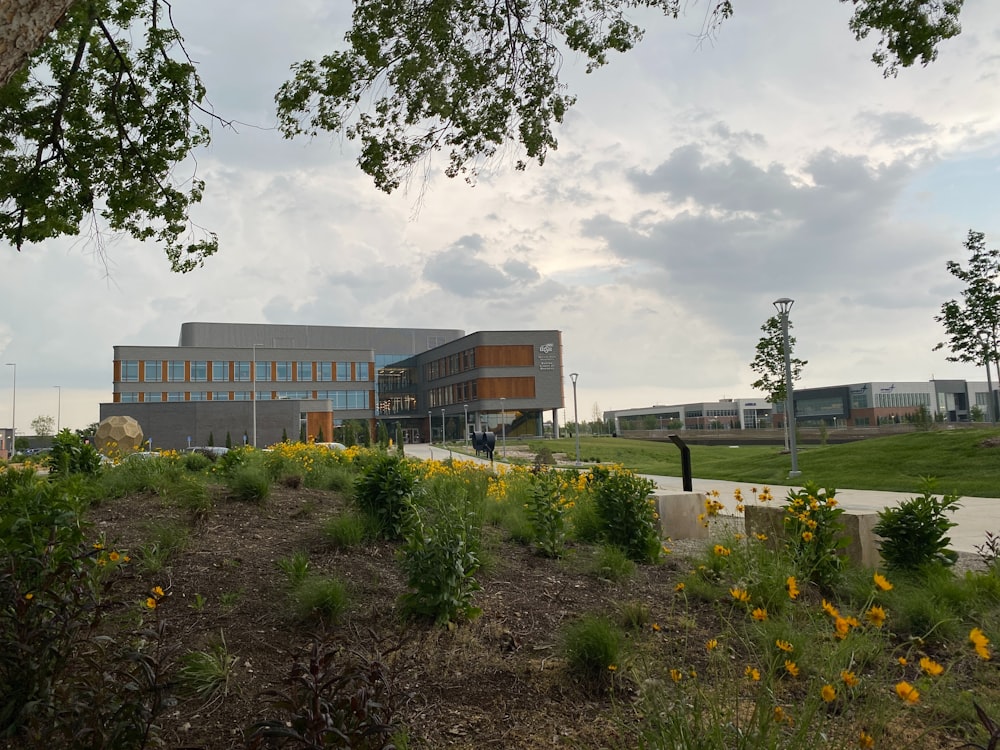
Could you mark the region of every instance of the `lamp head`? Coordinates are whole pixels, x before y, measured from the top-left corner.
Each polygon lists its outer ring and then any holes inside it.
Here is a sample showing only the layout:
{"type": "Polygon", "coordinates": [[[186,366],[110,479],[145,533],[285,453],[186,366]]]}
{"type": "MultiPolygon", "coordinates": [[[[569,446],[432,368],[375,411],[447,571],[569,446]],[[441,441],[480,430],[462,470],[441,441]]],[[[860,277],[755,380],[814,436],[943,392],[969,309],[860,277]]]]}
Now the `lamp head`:
{"type": "Polygon", "coordinates": [[[573,372],[574,373],[570,373],[570,377],[573,384],[575,385],[579,376],[579,373],[573,372]]]}
{"type": "Polygon", "coordinates": [[[787,315],[794,303],[794,300],[784,297],[776,300],[772,303],[777,310],[783,315],[787,315]]]}

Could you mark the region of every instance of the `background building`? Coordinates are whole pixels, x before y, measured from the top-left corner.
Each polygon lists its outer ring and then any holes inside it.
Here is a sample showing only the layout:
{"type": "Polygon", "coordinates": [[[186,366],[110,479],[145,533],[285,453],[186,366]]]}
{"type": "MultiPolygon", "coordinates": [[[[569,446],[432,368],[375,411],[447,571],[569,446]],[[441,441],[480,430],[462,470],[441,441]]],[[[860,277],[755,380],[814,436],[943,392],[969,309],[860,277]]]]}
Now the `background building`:
{"type": "MultiPolygon", "coordinates": [[[[984,419],[988,417],[989,393],[987,383],[958,380],[933,380],[924,382],[874,381],[794,390],[795,421],[802,426],[862,427],[910,421],[922,407],[926,410],[929,418],[947,422],[970,422],[977,406],[984,419]]],[[[771,404],[762,398],[754,399],[724,399],[720,401],[646,407],[604,412],[605,422],[613,423],[616,433],[632,430],[723,429],[757,429],[784,426],[784,403],[771,404]]]]}
{"type": "Polygon", "coordinates": [[[174,448],[225,442],[269,445],[284,439],[343,440],[345,425],[373,435],[380,420],[391,437],[399,428],[404,440],[462,439],[470,428],[506,430],[508,435],[542,435],[544,410],[552,409],[552,422],[557,425],[557,410],[563,407],[561,335],[559,331],[487,331],[466,335],[461,330],[251,324],[183,323],[178,346],[115,346],[112,403],[101,404],[101,419],[116,414],[134,416],[155,447],[174,448]]]}

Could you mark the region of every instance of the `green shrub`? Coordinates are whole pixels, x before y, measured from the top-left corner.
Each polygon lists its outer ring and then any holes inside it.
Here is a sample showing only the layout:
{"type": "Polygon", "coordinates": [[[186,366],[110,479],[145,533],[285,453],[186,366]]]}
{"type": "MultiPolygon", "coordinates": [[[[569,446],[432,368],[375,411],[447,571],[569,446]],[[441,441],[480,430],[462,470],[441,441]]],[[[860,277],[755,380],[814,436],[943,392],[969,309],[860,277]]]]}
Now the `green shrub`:
{"type": "Polygon", "coordinates": [[[632,561],[650,563],[658,560],[662,547],[656,510],[648,495],[655,489],[655,484],[650,480],[638,476],[627,470],[615,469],[595,484],[594,495],[598,515],[602,523],[602,536],[610,544],[621,548],[632,561]]]}
{"type": "Polygon", "coordinates": [[[345,583],[337,578],[315,575],[305,577],[292,593],[293,609],[300,619],[318,619],[330,623],[338,621],[347,610],[349,603],[349,595],[345,583]]]}
{"type": "Polygon", "coordinates": [[[223,699],[229,692],[229,687],[237,657],[230,653],[223,634],[220,631],[220,640],[205,651],[188,651],[180,657],[181,666],[178,672],[178,679],[184,691],[207,703],[223,699]]]}
{"type": "Polygon", "coordinates": [[[578,492],[569,516],[572,536],[575,540],[585,543],[596,543],[601,539],[603,526],[592,490],[589,486],[585,491],[578,492]]]}
{"type": "Polygon", "coordinates": [[[92,475],[97,473],[100,468],[100,456],[92,444],[84,443],[83,438],[67,429],[62,429],[53,439],[51,453],[49,459],[49,475],[62,476],[78,473],[92,475]]]}
{"type": "Polygon", "coordinates": [[[957,553],[947,548],[952,540],[945,534],[957,524],[947,519],[946,514],[959,509],[958,496],[946,495],[939,497],[933,496],[934,482],[925,478],[922,495],[904,501],[894,508],[888,508],[878,513],[879,520],[872,530],[881,537],[880,553],[887,566],[892,569],[915,570],[928,564],[952,565],[957,559],[957,553]]]}
{"type": "Polygon", "coordinates": [[[337,463],[325,463],[315,467],[305,478],[305,486],[312,488],[334,491],[344,494],[352,493],[356,475],[354,471],[349,465],[337,463]]]}
{"type": "Polygon", "coordinates": [[[183,463],[185,468],[191,472],[201,472],[213,465],[213,461],[205,454],[198,452],[192,452],[184,455],[183,463]]]}
{"type": "Polygon", "coordinates": [[[473,595],[480,587],[475,577],[480,565],[481,521],[475,501],[469,498],[461,479],[457,477],[442,477],[427,493],[424,505],[410,504],[406,515],[404,543],[400,551],[400,563],[406,575],[408,590],[401,598],[402,609],[408,616],[425,617],[443,624],[477,616],[481,611],[473,605],[473,595]]]}
{"type": "Polygon", "coordinates": [[[584,616],[566,626],[562,633],[561,642],[563,654],[571,671],[591,683],[606,683],[620,664],[623,650],[624,638],[622,633],[608,618],[593,616],[584,616]]]}
{"type": "Polygon", "coordinates": [[[564,554],[566,537],[566,517],[571,503],[564,497],[559,476],[550,472],[539,472],[533,476],[533,480],[526,505],[526,515],[532,526],[534,542],[539,552],[546,557],[555,558],[560,557],[564,554]]]}
{"type": "Polygon", "coordinates": [[[630,630],[640,630],[651,622],[651,614],[649,606],[645,603],[640,601],[629,601],[620,605],[617,614],[617,619],[620,626],[625,629],[630,630]]]}
{"type": "Polygon", "coordinates": [[[299,551],[286,558],[279,559],[276,564],[285,574],[287,578],[289,587],[295,589],[304,582],[308,574],[309,568],[309,560],[307,555],[303,552],[299,551]]]}
{"type": "Polygon", "coordinates": [[[408,460],[396,454],[378,453],[365,467],[355,483],[355,500],[362,513],[371,519],[380,537],[388,539],[399,539],[402,535],[404,512],[417,484],[417,476],[413,467],[408,460]]]}

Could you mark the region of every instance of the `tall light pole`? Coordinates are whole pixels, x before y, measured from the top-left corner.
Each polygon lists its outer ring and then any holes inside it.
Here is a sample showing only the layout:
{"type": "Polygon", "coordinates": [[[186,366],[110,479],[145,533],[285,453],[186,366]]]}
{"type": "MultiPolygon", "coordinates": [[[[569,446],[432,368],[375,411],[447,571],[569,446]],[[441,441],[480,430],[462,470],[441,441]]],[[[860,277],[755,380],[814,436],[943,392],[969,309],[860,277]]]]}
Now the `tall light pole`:
{"type": "Polygon", "coordinates": [[[13,456],[16,445],[16,416],[15,412],[16,406],[16,363],[6,363],[6,365],[13,368],[12,381],[12,419],[11,440],[11,444],[9,448],[8,454],[13,456]]]}
{"type": "Polygon", "coordinates": [[[445,420],[445,410],[443,407],[441,410],[442,434],[442,446],[444,446],[446,441],[445,420]]]}
{"type": "Polygon", "coordinates": [[[794,413],[794,398],[793,394],[791,362],[788,328],[789,324],[789,312],[795,301],[789,298],[780,298],[772,303],[781,315],[783,338],[786,392],[785,419],[788,426],[791,461],[791,469],[788,476],[792,478],[800,475],[797,462],[796,427],[794,413]]]}
{"type": "Polygon", "coordinates": [[[428,410],[428,443],[433,445],[433,434],[432,411],[428,410]]]}
{"type": "Polygon", "coordinates": [[[56,433],[59,434],[61,427],[61,386],[59,385],[54,386],[54,388],[58,389],[57,412],[57,426],[56,433]]]}
{"type": "Polygon", "coordinates": [[[256,342],[252,346],[251,380],[252,384],[252,447],[257,448],[257,406],[256,402],[257,398],[256,387],[256,342]]]}
{"type": "Polygon", "coordinates": [[[500,397],[499,399],[501,403],[501,421],[500,426],[502,430],[502,455],[505,461],[506,457],[506,436],[505,413],[505,397],[500,397]]]}
{"type": "Polygon", "coordinates": [[[468,426],[468,405],[463,403],[464,415],[464,425],[463,429],[464,433],[464,442],[467,447],[468,444],[469,435],[468,426]]]}
{"type": "Polygon", "coordinates": [[[577,404],[577,381],[579,374],[575,372],[570,374],[573,387],[574,413],[575,428],[576,460],[575,466],[581,466],[579,426],[577,404]]]}

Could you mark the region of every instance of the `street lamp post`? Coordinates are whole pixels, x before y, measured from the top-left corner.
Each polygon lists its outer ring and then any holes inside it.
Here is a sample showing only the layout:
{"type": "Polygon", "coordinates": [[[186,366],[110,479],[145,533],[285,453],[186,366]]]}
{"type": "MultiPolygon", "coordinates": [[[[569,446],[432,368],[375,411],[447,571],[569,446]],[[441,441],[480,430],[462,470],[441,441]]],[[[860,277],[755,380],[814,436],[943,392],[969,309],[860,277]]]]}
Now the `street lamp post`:
{"type": "Polygon", "coordinates": [[[794,413],[794,399],[792,383],[792,375],[788,328],[789,324],[789,312],[795,301],[789,298],[780,298],[772,303],[780,314],[782,323],[785,374],[786,392],[785,420],[788,426],[791,461],[791,469],[788,476],[792,478],[800,475],[797,462],[796,428],[794,413]]]}
{"type": "Polygon", "coordinates": [[[443,407],[441,410],[442,434],[442,446],[444,446],[446,441],[445,414],[445,410],[443,407]]]}
{"type": "Polygon", "coordinates": [[[59,385],[54,386],[54,388],[58,389],[57,412],[57,426],[56,433],[58,434],[61,429],[61,386],[59,385]]]}
{"type": "Polygon", "coordinates": [[[464,424],[463,428],[464,434],[464,439],[463,441],[466,446],[468,445],[469,434],[468,425],[468,405],[463,403],[464,415],[464,424]]]}
{"type": "Polygon", "coordinates": [[[506,457],[506,436],[505,413],[505,397],[500,397],[501,407],[501,422],[499,426],[502,430],[502,455],[505,461],[506,457]]]}
{"type": "Polygon", "coordinates": [[[433,434],[432,411],[428,410],[428,443],[433,445],[433,434]]]}
{"type": "Polygon", "coordinates": [[[257,406],[256,402],[257,398],[256,389],[256,342],[252,346],[251,380],[252,384],[252,445],[255,449],[257,445],[257,406]]]}
{"type": "Polygon", "coordinates": [[[581,466],[580,443],[580,427],[578,419],[577,398],[577,381],[579,374],[575,372],[570,374],[573,387],[574,413],[575,428],[574,430],[575,436],[576,458],[575,466],[581,466]]]}
{"type": "Polygon", "coordinates": [[[16,447],[16,415],[15,411],[16,407],[16,363],[6,363],[6,365],[13,368],[12,375],[12,418],[11,441],[8,452],[9,455],[13,455],[16,447]]]}

